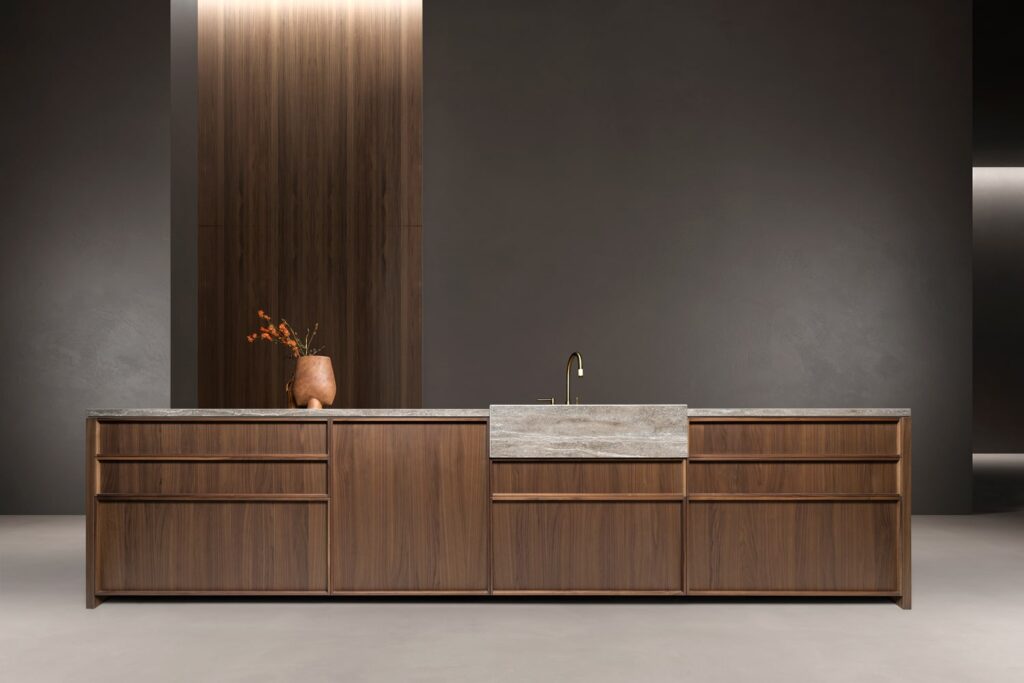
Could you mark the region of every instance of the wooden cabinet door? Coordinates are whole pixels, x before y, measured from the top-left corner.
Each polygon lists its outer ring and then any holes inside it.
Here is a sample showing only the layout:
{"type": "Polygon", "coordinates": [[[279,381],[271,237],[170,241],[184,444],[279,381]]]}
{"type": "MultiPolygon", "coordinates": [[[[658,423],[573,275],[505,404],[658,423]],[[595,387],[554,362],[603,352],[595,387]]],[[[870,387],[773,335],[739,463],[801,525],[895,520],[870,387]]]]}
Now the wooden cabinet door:
{"type": "Polygon", "coordinates": [[[569,500],[536,502],[495,502],[493,510],[494,593],[643,594],[677,593],[681,591],[682,527],[681,502],[584,501],[569,500]]]}
{"type": "Polygon", "coordinates": [[[898,591],[899,501],[757,501],[736,499],[729,501],[689,501],[687,512],[687,572],[689,592],[693,594],[830,593],[862,593],[892,595],[898,591]]]}
{"type": "Polygon", "coordinates": [[[488,588],[488,464],[486,423],[391,422],[387,423],[336,423],[331,430],[331,567],[334,592],[394,593],[421,592],[486,593],[488,588]]]}

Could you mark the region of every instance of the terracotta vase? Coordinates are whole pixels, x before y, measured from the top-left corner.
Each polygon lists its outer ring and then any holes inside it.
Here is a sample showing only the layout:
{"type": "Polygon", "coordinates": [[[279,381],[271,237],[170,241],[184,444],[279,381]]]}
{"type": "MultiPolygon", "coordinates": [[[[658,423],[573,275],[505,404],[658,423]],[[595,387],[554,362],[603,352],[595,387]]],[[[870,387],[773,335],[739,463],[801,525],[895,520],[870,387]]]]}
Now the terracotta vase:
{"type": "Polygon", "coordinates": [[[294,377],[290,385],[290,405],[293,401],[295,406],[316,409],[332,405],[336,395],[336,384],[330,357],[326,356],[302,356],[297,359],[294,377]]]}

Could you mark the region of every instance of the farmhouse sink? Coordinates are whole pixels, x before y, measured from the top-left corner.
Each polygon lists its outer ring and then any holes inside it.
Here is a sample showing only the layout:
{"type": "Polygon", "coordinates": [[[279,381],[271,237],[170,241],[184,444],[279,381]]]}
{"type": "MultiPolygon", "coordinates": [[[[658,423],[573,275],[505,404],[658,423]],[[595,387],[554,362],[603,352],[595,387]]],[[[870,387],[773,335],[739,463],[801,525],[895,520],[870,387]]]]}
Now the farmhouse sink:
{"type": "Polygon", "coordinates": [[[623,404],[619,405],[490,405],[490,458],[495,459],[681,459],[688,455],[687,405],[667,405],[623,404]]]}

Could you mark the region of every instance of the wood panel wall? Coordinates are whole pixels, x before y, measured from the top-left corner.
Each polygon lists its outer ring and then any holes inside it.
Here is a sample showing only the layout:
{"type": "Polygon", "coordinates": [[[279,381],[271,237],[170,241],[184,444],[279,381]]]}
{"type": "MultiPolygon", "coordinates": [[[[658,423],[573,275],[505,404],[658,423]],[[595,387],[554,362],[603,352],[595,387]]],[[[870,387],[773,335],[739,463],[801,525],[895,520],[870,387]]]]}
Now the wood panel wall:
{"type": "Polygon", "coordinates": [[[198,130],[199,403],[201,407],[284,407],[284,387],[293,363],[269,344],[247,344],[245,334],[255,328],[257,308],[287,319],[299,328],[318,320],[325,354],[332,356],[338,385],[337,407],[417,407],[421,401],[422,8],[420,0],[198,0],[198,130]]]}

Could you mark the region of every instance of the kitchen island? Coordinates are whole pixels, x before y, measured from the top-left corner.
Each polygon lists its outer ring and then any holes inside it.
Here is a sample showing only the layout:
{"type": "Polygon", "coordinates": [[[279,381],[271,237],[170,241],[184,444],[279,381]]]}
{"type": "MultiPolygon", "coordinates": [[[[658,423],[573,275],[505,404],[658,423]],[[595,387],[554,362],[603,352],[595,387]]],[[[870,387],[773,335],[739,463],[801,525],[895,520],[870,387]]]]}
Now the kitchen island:
{"type": "Polygon", "coordinates": [[[493,406],[489,409],[271,410],[96,410],[87,417],[87,606],[118,596],[203,595],[444,595],[887,596],[910,608],[910,411],[886,409],[696,409],[685,406],[493,406]]]}

